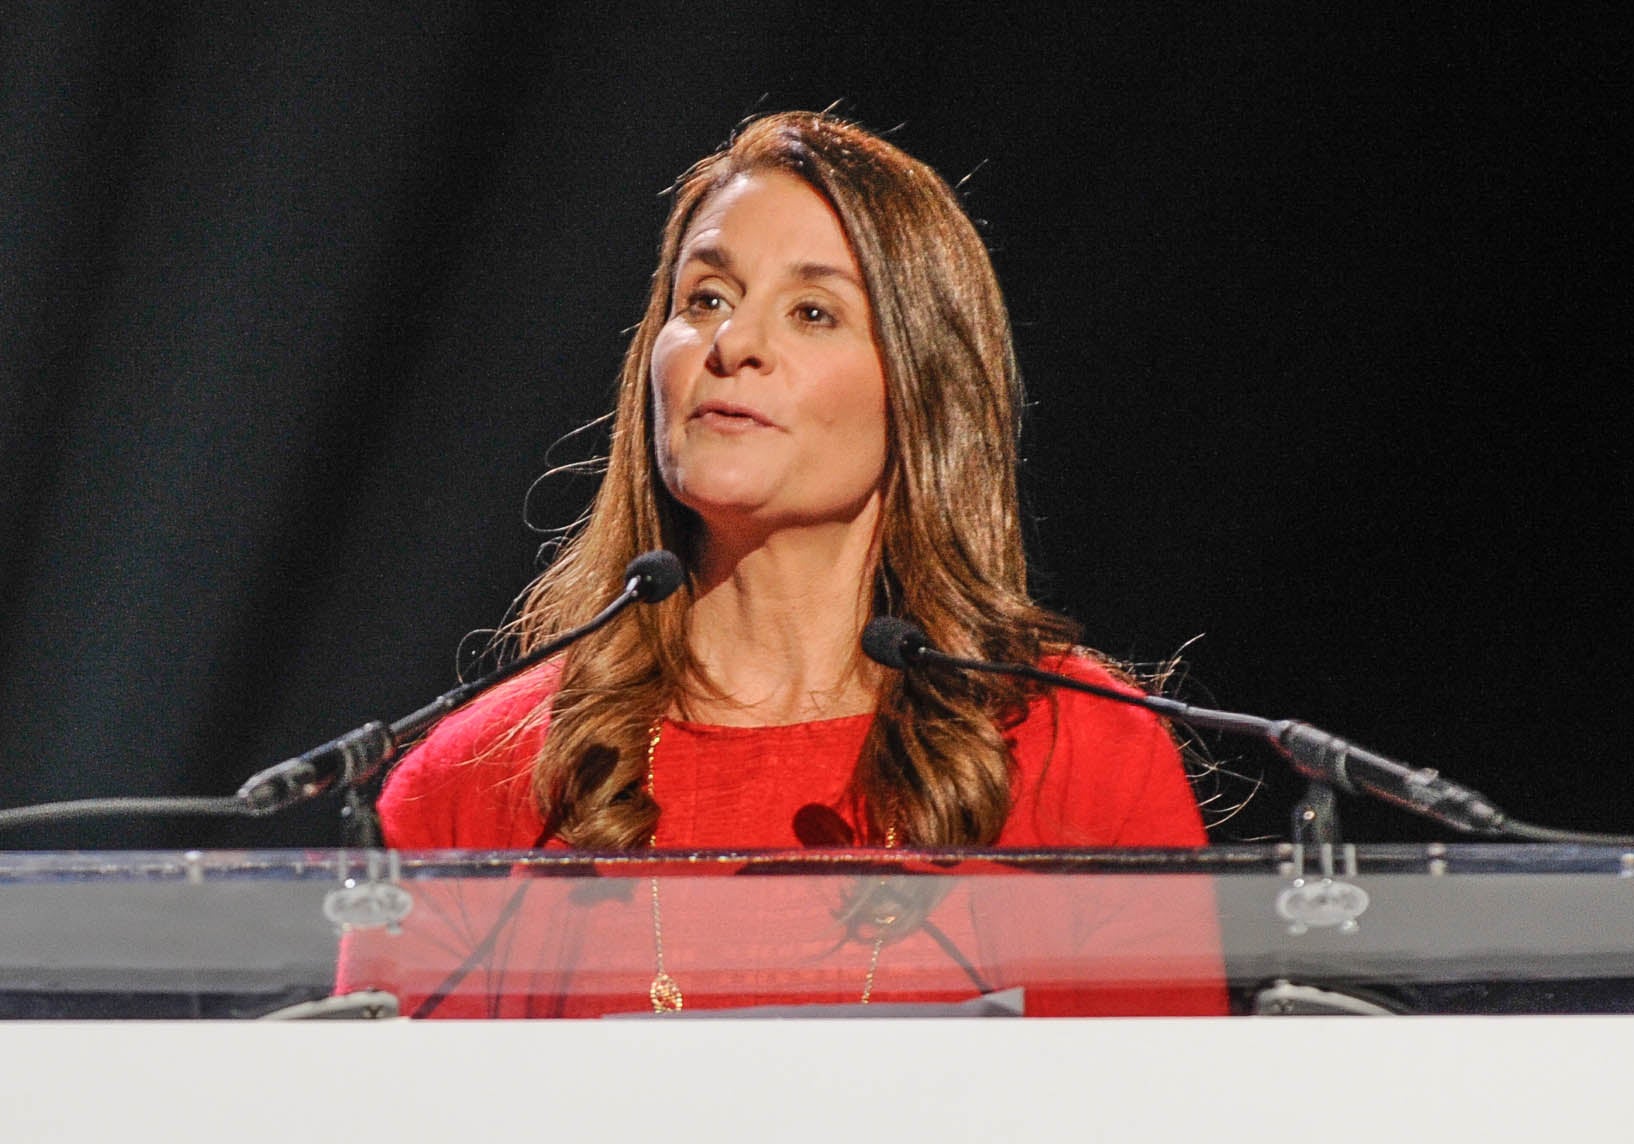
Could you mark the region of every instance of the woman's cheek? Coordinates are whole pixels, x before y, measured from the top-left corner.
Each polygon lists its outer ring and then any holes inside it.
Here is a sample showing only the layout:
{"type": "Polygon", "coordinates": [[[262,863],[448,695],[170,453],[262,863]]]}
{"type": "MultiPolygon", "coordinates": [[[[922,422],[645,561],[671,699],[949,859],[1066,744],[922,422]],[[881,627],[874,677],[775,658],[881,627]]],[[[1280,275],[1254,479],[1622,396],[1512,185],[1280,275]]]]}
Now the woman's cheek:
{"type": "Polygon", "coordinates": [[[676,393],[680,352],[679,339],[673,331],[673,322],[661,331],[654,344],[650,370],[655,434],[661,442],[673,421],[672,412],[680,394],[676,393]]]}

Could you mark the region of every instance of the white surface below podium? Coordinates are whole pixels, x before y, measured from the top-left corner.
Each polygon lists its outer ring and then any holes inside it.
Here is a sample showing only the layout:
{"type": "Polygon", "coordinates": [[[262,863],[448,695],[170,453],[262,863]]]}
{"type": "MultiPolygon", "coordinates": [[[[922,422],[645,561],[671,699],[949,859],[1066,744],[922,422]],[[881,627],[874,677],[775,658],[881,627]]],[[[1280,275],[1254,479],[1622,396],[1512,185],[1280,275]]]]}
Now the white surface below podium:
{"type": "Polygon", "coordinates": [[[603,1140],[666,1144],[683,1141],[1024,1140],[1466,1140],[1624,1138],[1630,1130],[1634,1017],[1574,1017],[743,1021],[230,1023],[9,1023],[0,1028],[0,1137],[15,1142],[121,1139],[212,1141],[387,1139],[396,1141],[603,1140]]]}

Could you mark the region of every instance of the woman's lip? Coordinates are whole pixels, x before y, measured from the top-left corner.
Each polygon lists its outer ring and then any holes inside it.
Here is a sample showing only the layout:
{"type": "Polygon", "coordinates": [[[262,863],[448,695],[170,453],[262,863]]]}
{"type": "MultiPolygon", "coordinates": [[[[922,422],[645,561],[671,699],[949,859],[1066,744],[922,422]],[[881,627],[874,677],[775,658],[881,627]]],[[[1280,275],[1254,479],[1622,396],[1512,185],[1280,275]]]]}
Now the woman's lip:
{"type": "Polygon", "coordinates": [[[718,427],[749,427],[753,426],[774,427],[773,422],[760,412],[749,407],[722,402],[707,402],[694,409],[693,418],[705,420],[718,427]]]}

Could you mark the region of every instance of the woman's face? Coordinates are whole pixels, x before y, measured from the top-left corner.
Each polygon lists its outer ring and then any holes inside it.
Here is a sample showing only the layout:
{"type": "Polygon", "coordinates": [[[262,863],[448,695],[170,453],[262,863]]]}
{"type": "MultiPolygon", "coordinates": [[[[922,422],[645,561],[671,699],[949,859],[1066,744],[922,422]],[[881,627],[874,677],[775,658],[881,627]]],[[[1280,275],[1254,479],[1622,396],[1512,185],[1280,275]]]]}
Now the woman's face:
{"type": "Polygon", "coordinates": [[[870,303],[859,268],[835,213],[815,189],[791,174],[765,170],[736,176],[701,205],[682,238],[668,318],[653,347],[654,429],[659,470],[671,494],[698,514],[712,533],[724,530],[765,534],[780,528],[871,522],[878,506],[887,453],[884,372],[873,338],[870,303]]]}

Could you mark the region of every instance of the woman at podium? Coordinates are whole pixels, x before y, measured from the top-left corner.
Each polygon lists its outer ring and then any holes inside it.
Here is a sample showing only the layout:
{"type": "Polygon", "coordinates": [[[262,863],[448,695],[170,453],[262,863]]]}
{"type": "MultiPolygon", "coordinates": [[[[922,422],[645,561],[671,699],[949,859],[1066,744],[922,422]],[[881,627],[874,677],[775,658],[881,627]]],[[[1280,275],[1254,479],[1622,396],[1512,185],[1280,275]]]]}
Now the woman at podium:
{"type": "MultiPolygon", "coordinates": [[[[934,171],[882,138],[829,114],[781,113],[752,121],[677,181],[646,308],[623,363],[605,472],[590,509],[524,598],[511,633],[522,654],[596,613],[634,555],[663,547],[683,558],[687,581],[666,601],[635,611],[447,718],[391,773],[379,804],[386,839],[394,849],[563,849],[590,852],[833,848],[1202,847],[1207,838],[1170,731],[1149,713],[1082,694],[1052,692],[1006,676],[883,669],[862,654],[858,637],[874,615],[904,616],[952,655],[1039,665],[1107,686],[1129,686],[1097,656],[1076,647],[1077,627],[1028,598],[1017,488],[1017,442],[1022,395],[1005,306],[984,245],[952,190],[934,171]]],[[[835,974],[835,999],[871,1000],[881,946],[862,939],[859,963],[835,974]]],[[[681,891],[653,882],[652,926],[679,929],[681,891]]],[[[791,996],[740,982],[750,1000],[791,996]]]]}

